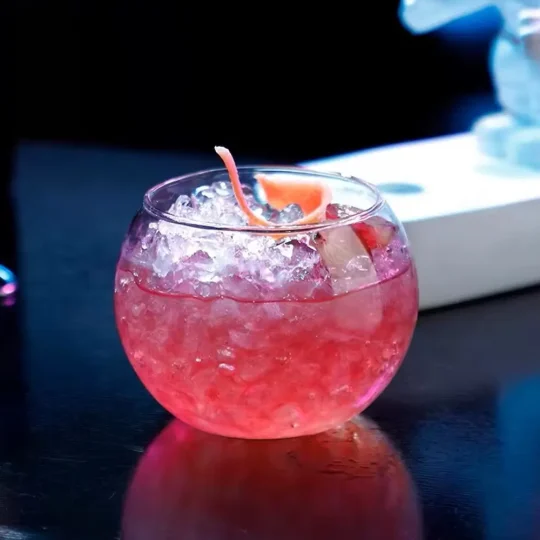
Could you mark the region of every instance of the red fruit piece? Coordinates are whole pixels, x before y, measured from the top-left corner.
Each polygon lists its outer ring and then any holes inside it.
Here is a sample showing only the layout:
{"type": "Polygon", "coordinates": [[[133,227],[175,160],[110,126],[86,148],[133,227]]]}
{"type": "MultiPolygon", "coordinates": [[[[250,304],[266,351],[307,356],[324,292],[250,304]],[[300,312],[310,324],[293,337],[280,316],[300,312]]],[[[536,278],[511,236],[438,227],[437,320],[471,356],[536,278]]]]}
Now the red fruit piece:
{"type": "Polygon", "coordinates": [[[371,251],[377,248],[384,248],[389,245],[397,229],[393,224],[381,217],[377,216],[352,226],[355,231],[363,242],[367,249],[371,251]]]}
{"type": "MultiPolygon", "coordinates": [[[[396,226],[380,216],[374,216],[362,222],[354,224],[351,227],[366,248],[371,253],[374,249],[381,248],[388,246],[397,230],[396,226]]],[[[327,206],[326,215],[327,220],[335,220],[349,216],[355,213],[353,209],[335,204],[331,204],[327,206]]]]}

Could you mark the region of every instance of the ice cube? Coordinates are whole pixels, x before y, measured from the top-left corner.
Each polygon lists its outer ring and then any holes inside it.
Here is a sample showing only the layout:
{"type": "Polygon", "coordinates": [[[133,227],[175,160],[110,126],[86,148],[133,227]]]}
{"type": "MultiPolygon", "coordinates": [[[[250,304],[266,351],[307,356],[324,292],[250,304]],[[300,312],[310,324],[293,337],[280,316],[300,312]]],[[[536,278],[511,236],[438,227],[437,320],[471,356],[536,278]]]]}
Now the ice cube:
{"type": "Polygon", "coordinates": [[[326,214],[326,220],[331,221],[344,218],[349,217],[362,211],[352,206],[345,205],[334,203],[327,205],[326,214]]]}
{"type": "Polygon", "coordinates": [[[277,222],[279,218],[279,211],[275,209],[271,206],[269,204],[266,204],[262,205],[262,217],[263,217],[267,220],[273,223],[277,222]]]}
{"type": "Polygon", "coordinates": [[[156,244],[155,256],[153,262],[153,269],[157,276],[164,277],[171,271],[174,265],[173,257],[169,245],[168,236],[160,236],[156,244]]]}
{"type": "Polygon", "coordinates": [[[300,219],[303,217],[303,213],[300,207],[295,204],[291,204],[279,211],[266,203],[258,203],[254,197],[249,202],[250,206],[255,213],[272,223],[282,225],[291,223],[300,219]]]}
{"type": "Polygon", "coordinates": [[[280,211],[279,211],[276,222],[279,224],[288,224],[298,220],[304,217],[303,212],[299,205],[293,203],[287,206],[280,211]]]}
{"type": "Polygon", "coordinates": [[[340,226],[335,228],[320,232],[316,245],[318,251],[325,266],[330,274],[335,294],[342,294],[377,281],[377,273],[369,252],[357,234],[352,226],[340,226]]]}
{"type": "Polygon", "coordinates": [[[261,294],[261,288],[259,284],[253,282],[250,276],[246,276],[239,274],[228,274],[226,275],[222,275],[222,282],[224,294],[239,299],[254,300],[252,299],[260,298],[261,294]]]}
{"type": "MultiPolygon", "coordinates": [[[[383,319],[384,309],[384,296],[379,285],[371,283],[370,286],[365,287],[360,291],[353,294],[344,294],[332,304],[333,324],[338,333],[344,332],[348,332],[353,336],[363,336],[371,334],[376,331],[383,319]]],[[[362,283],[357,283],[352,285],[349,291],[341,291],[336,289],[334,281],[334,292],[340,293],[343,292],[358,291],[362,283]]]]}
{"type": "Polygon", "coordinates": [[[198,249],[194,253],[187,258],[185,262],[198,266],[201,265],[206,265],[212,262],[212,259],[209,254],[204,251],[198,249]]]}
{"type": "Polygon", "coordinates": [[[192,212],[193,208],[192,209],[191,198],[187,195],[180,195],[170,208],[169,211],[170,214],[180,217],[185,217],[192,212]]]}
{"type": "Polygon", "coordinates": [[[235,196],[232,189],[232,185],[228,182],[222,181],[218,181],[211,184],[211,188],[216,195],[220,197],[226,197],[235,196]]]}
{"type": "Polygon", "coordinates": [[[206,322],[207,325],[211,327],[224,326],[234,326],[237,321],[241,317],[241,313],[238,304],[234,301],[228,298],[220,298],[211,305],[209,317],[206,322]]]}
{"type": "Polygon", "coordinates": [[[216,197],[217,194],[211,186],[204,185],[195,189],[192,196],[198,203],[203,205],[212,199],[216,197]]]}
{"type": "Polygon", "coordinates": [[[193,218],[206,222],[227,225],[237,226],[246,224],[247,220],[233,196],[220,196],[212,189],[206,189],[196,193],[197,207],[192,214],[193,218]]]}
{"type": "MultiPolygon", "coordinates": [[[[326,296],[330,290],[330,275],[317,250],[308,245],[309,237],[299,238],[278,243],[274,250],[280,254],[281,260],[281,267],[278,273],[283,289],[287,291],[289,297],[296,297],[300,299],[326,296]]],[[[270,263],[274,262],[276,258],[271,258],[270,263]]]]}
{"type": "MultiPolygon", "coordinates": [[[[300,289],[308,294],[327,280],[328,274],[317,251],[306,244],[311,240],[307,235],[279,242],[267,235],[251,235],[229,231],[196,228],[160,221],[151,229],[156,241],[152,248],[152,261],[157,277],[174,288],[188,286],[197,294],[205,297],[223,294],[241,298],[283,298],[289,282],[304,282],[300,289]]],[[[171,212],[182,217],[188,215],[190,219],[223,225],[238,226],[247,224],[247,219],[238,205],[230,183],[223,181],[217,181],[209,185],[199,186],[191,196],[181,194],[171,207],[171,212]]],[[[295,204],[289,205],[280,212],[266,204],[261,203],[251,187],[243,185],[243,190],[249,205],[258,213],[276,224],[286,224],[301,218],[303,214],[301,208],[295,204]]]]}
{"type": "Polygon", "coordinates": [[[291,254],[291,261],[294,266],[310,267],[321,259],[320,258],[316,250],[305,241],[294,239],[288,243],[294,248],[291,254]]]}
{"type": "Polygon", "coordinates": [[[271,303],[261,304],[261,309],[264,314],[264,319],[275,320],[279,320],[283,319],[284,313],[279,304],[270,302],[271,303]]]}
{"type": "Polygon", "coordinates": [[[295,241],[285,240],[287,241],[278,242],[276,245],[276,252],[280,254],[283,259],[290,261],[295,251],[295,241]]]}

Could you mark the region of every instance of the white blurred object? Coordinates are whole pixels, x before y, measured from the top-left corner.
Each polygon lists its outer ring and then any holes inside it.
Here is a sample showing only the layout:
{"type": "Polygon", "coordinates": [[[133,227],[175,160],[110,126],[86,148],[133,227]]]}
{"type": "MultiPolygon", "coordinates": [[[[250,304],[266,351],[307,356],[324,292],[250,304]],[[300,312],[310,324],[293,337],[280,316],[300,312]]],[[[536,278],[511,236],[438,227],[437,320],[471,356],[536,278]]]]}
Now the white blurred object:
{"type": "Polygon", "coordinates": [[[481,151],[493,157],[502,158],[512,163],[540,170],[540,0],[401,0],[400,21],[413,33],[425,33],[489,6],[497,7],[502,17],[502,28],[494,42],[490,59],[490,68],[497,98],[504,112],[483,117],[473,126],[473,131],[477,136],[481,151]]]}
{"type": "Polygon", "coordinates": [[[363,179],[378,185],[399,219],[403,222],[410,240],[418,270],[420,283],[420,305],[423,310],[540,283],[540,172],[487,156],[478,150],[476,137],[472,133],[401,144],[301,164],[315,170],[336,172],[363,179]]]}

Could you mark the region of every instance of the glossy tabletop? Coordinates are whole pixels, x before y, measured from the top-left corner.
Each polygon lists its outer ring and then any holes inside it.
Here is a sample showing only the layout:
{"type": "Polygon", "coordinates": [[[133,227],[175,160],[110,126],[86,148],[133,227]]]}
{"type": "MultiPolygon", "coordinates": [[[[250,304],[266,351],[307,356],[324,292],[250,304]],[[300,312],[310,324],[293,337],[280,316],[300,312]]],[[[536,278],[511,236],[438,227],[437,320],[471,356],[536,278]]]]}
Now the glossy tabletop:
{"type": "Polygon", "coordinates": [[[20,292],[14,305],[0,307],[0,540],[74,540],[257,539],[294,537],[333,538],[467,540],[531,539],[540,537],[540,291],[536,288],[422,314],[408,357],[392,384],[364,415],[376,424],[362,423],[356,428],[366,447],[352,456],[334,440],[253,444],[203,436],[175,422],[143,389],[125,357],[116,334],[112,308],[113,275],[120,243],[145,189],[165,178],[217,165],[214,156],[138,152],[26,143],[18,148],[13,185],[20,292]]]}

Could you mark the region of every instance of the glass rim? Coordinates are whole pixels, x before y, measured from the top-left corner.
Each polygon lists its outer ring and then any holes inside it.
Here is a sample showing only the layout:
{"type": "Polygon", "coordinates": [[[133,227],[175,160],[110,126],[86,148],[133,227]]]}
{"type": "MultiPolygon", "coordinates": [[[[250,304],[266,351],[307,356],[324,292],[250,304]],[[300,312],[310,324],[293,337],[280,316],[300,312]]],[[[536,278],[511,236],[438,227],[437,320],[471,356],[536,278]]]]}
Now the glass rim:
{"type": "Polygon", "coordinates": [[[386,202],[376,186],[364,180],[351,176],[345,176],[340,173],[318,171],[298,166],[291,166],[253,165],[237,167],[238,172],[246,171],[280,173],[293,173],[321,178],[337,180],[364,187],[374,196],[374,202],[367,208],[342,218],[319,223],[295,225],[287,224],[277,224],[271,227],[252,225],[229,225],[177,216],[166,211],[160,210],[152,201],[152,197],[161,190],[175,184],[192,180],[200,176],[216,173],[228,173],[225,168],[208,169],[171,178],[155,185],[146,191],[143,200],[143,207],[146,212],[159,219],[173,224],[205,230],[211,230],[227,232],[241,232],[257,234],[296,234],[314,232],[363,222],[375,215],[386,202]]]}

